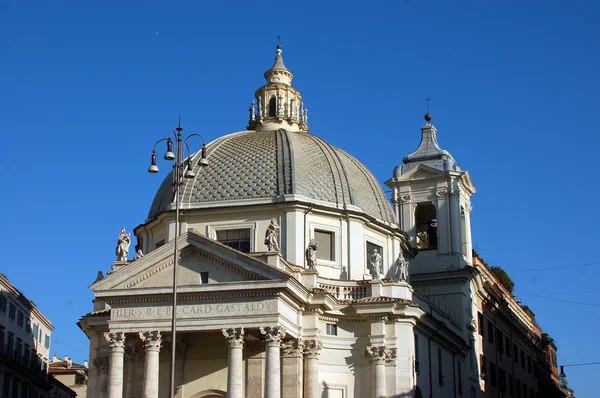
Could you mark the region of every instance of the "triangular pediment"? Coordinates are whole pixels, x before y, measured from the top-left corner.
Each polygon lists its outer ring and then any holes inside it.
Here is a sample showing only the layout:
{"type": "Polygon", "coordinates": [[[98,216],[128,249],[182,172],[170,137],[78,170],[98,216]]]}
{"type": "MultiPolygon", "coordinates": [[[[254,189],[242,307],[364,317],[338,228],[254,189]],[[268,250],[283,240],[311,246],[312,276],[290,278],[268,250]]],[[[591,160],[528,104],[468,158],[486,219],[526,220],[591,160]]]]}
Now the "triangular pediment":
{"type": "Polygon", "coordinates": [[[397,180],[411,180],[429,178],[444,175],[445,173],[444,171],[422,164],[412,169],[405,174],[401,175],[397,180]]]}
{"type": "MultiPolygon", "coordinates": [[[[266,280],[285,280],[291,278],[289,274],[275,267],[192,231],[188,231],[177,239],[178,250],[180,254],[178,273],[178,286],[190,286],[201,285],[204,280],[208,279],[208,284],[266,280]]],[[[115,271],[110,273],[103,279],[94,283],[90,287],[94,292],[118,289],[172,287],[175,239],[166,244],[141,258],[121,266],[115,271]]]]}

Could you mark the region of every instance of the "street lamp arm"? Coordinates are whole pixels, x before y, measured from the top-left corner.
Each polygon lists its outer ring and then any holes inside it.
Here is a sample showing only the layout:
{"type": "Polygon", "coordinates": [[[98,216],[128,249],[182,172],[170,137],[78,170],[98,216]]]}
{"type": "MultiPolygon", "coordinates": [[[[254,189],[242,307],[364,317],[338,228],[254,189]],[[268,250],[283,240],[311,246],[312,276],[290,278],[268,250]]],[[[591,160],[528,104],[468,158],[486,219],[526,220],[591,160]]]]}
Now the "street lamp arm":
{"type": "Polygon", "coordinates": [[[204,137],[200,134],[198,133],[192,133],[185,138],[184,142],[187,142],[187,140],[194,136],[198,136],[202,139],[203,143],[203,145],[206,145],[206,141],[204,137]]]}
{"type": "Polygon", "coordinates": [[[156,147],[159,143],[163,141],[167,141],[170,137],[168,138],[163,138],[159,140],[154,144],[153,148],[153,152],[155,152],[156,148],[156,147]]]}

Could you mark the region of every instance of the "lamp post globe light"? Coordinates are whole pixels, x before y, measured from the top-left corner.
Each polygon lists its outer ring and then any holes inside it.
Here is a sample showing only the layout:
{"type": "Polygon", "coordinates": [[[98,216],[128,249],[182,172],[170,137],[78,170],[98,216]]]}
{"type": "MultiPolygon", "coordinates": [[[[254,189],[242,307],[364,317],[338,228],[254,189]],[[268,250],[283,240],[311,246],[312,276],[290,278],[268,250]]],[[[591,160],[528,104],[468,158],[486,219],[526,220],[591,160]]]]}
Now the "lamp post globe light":
{"type": "Polygon", "coordinates": [[[173,191],[175,195],[176,210],[175,227],[173,282],[172,316],[171,333],[170,383],[169,397],[173,398],[175,393],[175,364],[176,342],[176,319],[177,297],[177,275],[179,254],[178,251],[177,239],[180,234],[180,224],[179,219],[181,190],[184,182],[184,178],[194,178],[196,175],[193,170],[192,155],[187,141],[192,137],[197,136],[201,138],[203,143],[201,150],[201,155],[198,163],[200,167],[208,166],[208,161],[206,157],[206,142],[203,136],[197,133],[190,134],[186,138],[182,138],[182,129],[179,122],[178,127],[174,130],[170,131],[168,137],[158,140],[154,145],[151,158],[151,164],[148,169],[148,173],[158,173],[159,169],[156,163],[156,148],[159,143],[165,141],[167,142],[167,149],[164,155],[164,159],[173,162],[172,183],[173,191]],[[184,149],[187,149],[187,158],[184,158],[184,149]]]}

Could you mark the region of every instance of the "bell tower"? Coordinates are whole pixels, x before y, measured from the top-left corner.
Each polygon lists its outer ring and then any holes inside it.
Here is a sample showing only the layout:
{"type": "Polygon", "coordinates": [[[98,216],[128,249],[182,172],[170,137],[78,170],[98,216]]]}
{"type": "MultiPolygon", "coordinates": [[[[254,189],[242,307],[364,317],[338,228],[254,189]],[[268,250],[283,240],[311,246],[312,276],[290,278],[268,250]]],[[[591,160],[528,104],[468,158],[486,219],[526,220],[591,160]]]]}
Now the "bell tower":
{"type": "Polygon", "coordinates": [[[292,87],[291,83],[294,77],[284,64],[282,54],[282,48],[280,44],[277,45],[275,61],[272,67],[264,73],[267,84],[259,88],[255,93],[255,101],[252,101],[249,111],[250,115],[248,130],[275,130],[281,128],[287,129],[293,131],[308,131],[308,111],[304,106],[300,92],[292,87]]]}
{"type": "Polygon", "coordinates": [[[392,191],[392,200],[397,218],[402,230],[408,233],[412,246],[419,248],[419,255],[411,261],[411,275],[415,273],[428,273],[462,268],[472,262],[472,249],[470,220],[471,204],[470,199],[475,190],[468,172],[462,170],[449,152],[441,148],[437,140],[437,129],[431,124],[432,116],[428,112],[425,116],[426,123],[421,129],[421,142],[416,151],[404,157],[403,164],[394,168],[393,177],[385,183],[392,191]]]}

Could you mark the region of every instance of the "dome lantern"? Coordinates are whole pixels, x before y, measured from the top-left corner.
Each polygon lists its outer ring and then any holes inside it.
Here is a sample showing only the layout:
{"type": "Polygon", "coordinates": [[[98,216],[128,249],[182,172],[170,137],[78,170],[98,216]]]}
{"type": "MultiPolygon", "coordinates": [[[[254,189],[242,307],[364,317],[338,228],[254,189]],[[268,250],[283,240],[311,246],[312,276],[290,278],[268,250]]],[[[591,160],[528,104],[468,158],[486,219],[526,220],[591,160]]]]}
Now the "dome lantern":
{"type": "Polygon", "coordinates": [[[264,73],[267,84],[255,91],[255,96],[256,102],[252,101],[249,111],[250,115],[248,127],[249,130],[271,130],[280,128],[284,128],[293,131],[308,131],[307,114],[306,109],[303,109],[302,96],[298,90],[294,89],[291,85],[294,76],[285,66],[282,55],[282,46],[278,44],[276,50],[276,55],[275,60],[271,68],[264,73]]]}

